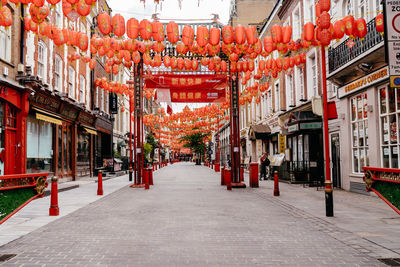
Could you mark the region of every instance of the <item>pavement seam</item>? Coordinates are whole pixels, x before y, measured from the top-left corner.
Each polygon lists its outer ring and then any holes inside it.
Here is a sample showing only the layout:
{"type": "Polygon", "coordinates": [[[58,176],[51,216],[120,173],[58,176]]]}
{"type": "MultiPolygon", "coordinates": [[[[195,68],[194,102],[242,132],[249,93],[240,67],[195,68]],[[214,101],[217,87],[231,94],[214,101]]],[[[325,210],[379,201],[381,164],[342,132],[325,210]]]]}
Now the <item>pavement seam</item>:
{"type": "Polygon", "coordinates": [[[336,240],[354,249],[363,254],[376,258],[382,258],[377,255],[373,256],[369,254],[376,252],[376,248],[385,250],[400,256],[400,254],[393,250],[389,248],[383,246],[366,238],[357,236],[357,235],[349,231],[339,227],[319,217],[313,215],[292,205],[285,202],[276,197],[269,196],[262,192],[257,191],[253,191],[254,194],[260,198],[271,201],[279,205],[290,215],[295,217],[299,217],[306,220],[311,223],[310,225],[317,230],[325,233],[336,240]],[[369,244],[359,244],[367,242],[369,244]],[[375,247],[375,251],[370,249],[375,247]],[[352,238],[348,238],[349,235],[352,238]],[[314,224],[317,222],[319,224],[314,224]]]}

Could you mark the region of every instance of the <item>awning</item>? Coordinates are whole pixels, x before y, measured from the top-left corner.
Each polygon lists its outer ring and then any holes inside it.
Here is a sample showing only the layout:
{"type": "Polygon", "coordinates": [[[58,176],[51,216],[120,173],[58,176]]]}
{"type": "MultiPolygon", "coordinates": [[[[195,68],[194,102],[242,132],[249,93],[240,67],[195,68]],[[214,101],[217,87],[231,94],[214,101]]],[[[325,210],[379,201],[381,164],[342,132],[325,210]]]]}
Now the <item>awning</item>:
{"type": "Polygon", "coordinates": [[[261,139],[265,139],[271,132],[270,126],[261,124],[262,125],[254,125],[250,126],[249,131],[249,138],[252,140],[261,139]]]}
{"type": "Polygon", "coordinates": [[[58,125],[62,125],[62,121],[61,118],[53,114],[37,108],[33,107],[33,108],[36,112],[36,119],[45,121],[51,123],[57,124],[58,125]]]}
{"type": "Polygon", "coordinates": [[[85,130],[87,132],[94,135],[97,135],[97,133],[96,129],[86,126],[83,126],[83,127],[85,130]]]}

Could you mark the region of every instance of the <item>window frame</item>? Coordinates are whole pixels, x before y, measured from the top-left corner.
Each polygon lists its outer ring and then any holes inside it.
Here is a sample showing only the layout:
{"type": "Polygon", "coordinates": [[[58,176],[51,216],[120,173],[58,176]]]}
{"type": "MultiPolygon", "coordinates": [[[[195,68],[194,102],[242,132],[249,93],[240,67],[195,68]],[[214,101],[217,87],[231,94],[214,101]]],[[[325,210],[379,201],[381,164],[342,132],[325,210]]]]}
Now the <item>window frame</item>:
{"type": "Polygon", "coordinates": [[[80,73],[79,80],[79,102],[81,103],[85,103],[86,80],[84,76],[81,74],[80,73]]]}
{"type": "Polygon", "coordinates": [[[76,75],[75,70],[70,64],[69,68],[68,77],[68,96],[72,98],[73,99],[75,99],[75,85],[76,75]]]}
{"type": "Polygon", "coordinates": [[[56,91],[61,91],[62,87],[62,71],[63,61],[61,57],[57,54],[56,54],[54,58],[54,83],[53,90],[56,91]]]}
{"type": "Polygon", "coordinates": [[[46,80],[47,72],[47,48],[46,44],[42,41],[39,41],[37,47],[37,76],[41,78],[44,82],[46,80]],[[42,67],[42,71],[41,69],[42,67]]]}
{"type": "Polygon", "coordinates": [[[2,51],[4,51],[4,57],[3,54],[0,54],[0,59],[7,62],[11,63],[12,47],[12,42],[11,38],[12,36],[11,31],[11,27],[8,27],[7,29],[4,27],[0,27],[0,47],[4,45],[4,49],[0,49],[2,51]]]}

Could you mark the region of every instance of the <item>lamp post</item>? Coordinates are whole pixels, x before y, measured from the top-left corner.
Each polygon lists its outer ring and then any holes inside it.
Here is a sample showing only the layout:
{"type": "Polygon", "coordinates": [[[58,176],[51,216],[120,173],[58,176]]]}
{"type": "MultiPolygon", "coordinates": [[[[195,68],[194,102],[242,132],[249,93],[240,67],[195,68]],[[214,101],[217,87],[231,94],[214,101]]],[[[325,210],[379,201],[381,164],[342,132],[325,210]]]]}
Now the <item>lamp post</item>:
{"type": "Polygon", "coordinates": [[[323,96],[323,131],[324,139],[325,161],[325,193],[326,215],[327,217],[331,217],[334,215],[333,208],[333,191],[331,178],[330,173],[330,160],[329,139],[328,116],[327,90],[326,75],[326,66],[325,51],[325,47],[321,45],[322,69],[322,74],[323,96]]]}

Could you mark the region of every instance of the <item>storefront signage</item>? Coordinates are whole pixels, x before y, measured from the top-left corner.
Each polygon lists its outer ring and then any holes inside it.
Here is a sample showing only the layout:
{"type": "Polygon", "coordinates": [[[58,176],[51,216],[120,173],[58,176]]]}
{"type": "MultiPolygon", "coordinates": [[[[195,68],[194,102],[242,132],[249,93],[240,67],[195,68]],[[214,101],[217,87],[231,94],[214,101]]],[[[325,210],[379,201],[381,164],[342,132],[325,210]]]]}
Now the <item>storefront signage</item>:
{"type": "Polygon", "coordinates": [[[93,125],[94,123],[94,117],[91,115],[85,112],[81,111],[79,116],[79,120],[82,124],[83,123],[90,125],[93,125]]]}
{"type": "Polygon", "coordinates": [[[76,120],[77,118],[78,112],[76,110],[69,108],[65,106],[64,106],[62,110],[61,114],[65,117],[72,120],[76,120]]]}
{"type": "Polygon", "coordinates": [[[400,87],[400,1],[396,0],[385,0],[384,3],[384,10],[385,38],[385,49],[386,59],[389,65],[390,85],[392,87],[400,87]]]}
{"type": "Polygon", "coordinates": [[[338,91],[338,97],[341,98],[345,96],[355,92],[373,85],[388,78],[389,78],[388,67],[384,67],[384,68],[378,70],[351,83],[339,88],[338,91]]]}
{"type": "Polygon", "coordinates": [[[322,127],[322,123],[320,122],[311,122],[307,123],[301,123],[300,125],[300,129],[320,129],[322,127]]]}
{"type": "Polygon", "coordinates": [[[285,153],[286,146],[286,142],[285,142],[286,140],[284,135],[280,134],[279,135],[279,153],[285,153]]]}
{"type": "Polygon", "coordinates": [[[292,132],[298,131],[299,127],[298,124],[296,124],[288,126],[288,131],[289,133],[292,132]]]}
{"type": "Polygon", "coordinates": [[[60,102],[53,98],[40,94],[36,93],[32,98],[31,96],[31,102],[40,106],[46,109],[56,113],[58,112],[60,106],[60,102]]]}
{"type": "Polygon", "coordinates": [[[110,95],[109,109],[112,115],[113,114],[118,114],[118,98],[116,93],[110,93],[109,97],[110,95]]]}

